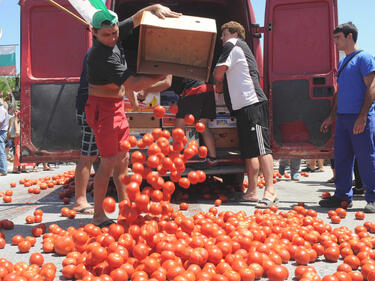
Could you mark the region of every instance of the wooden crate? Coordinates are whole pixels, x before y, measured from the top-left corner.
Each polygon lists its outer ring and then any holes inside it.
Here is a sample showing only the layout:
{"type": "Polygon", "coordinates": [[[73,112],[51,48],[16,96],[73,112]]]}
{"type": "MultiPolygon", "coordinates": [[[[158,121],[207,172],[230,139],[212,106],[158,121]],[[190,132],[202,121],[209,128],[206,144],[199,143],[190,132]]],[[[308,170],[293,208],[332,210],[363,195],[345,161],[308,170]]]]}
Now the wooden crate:
{"type": "Polygon", "coordinates": [[[144,113],[133,112],[129,113],[126,113],[127,118],[129,125],[130,128],[159,128],[160,126],[160,119],[158,119],[152,114],[154,113],[144,113]]]}
{"type": "Polygon", "coordinates": [[[235,148],[239,147],[239,143],[238,139],[237,128],[212,128],[211,131],[214,137],[216,146],[218,148],[235,148]]]}
{"type": "Polygon", "coordinates": [[[169,18],[161,19],[146,10],[143,14],[140,26],[140,31],[137,68],[138,73],[153,74],[171,74],[182,77],[205,81],[208,81],[210,73],[216,38],[216,23],[214,19],[188,16],[182,16],[178,18],[169,18]]]}

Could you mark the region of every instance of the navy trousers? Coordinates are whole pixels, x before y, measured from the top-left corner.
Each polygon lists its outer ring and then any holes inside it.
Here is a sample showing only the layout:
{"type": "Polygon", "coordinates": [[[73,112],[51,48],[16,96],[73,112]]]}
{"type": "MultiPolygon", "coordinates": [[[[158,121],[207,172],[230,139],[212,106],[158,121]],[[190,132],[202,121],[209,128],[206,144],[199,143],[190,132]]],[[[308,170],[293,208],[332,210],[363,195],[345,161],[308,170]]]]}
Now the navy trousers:
{"type": "Polygon", "coordinates": [[[354,162],[355,157],[357,159],[360,176],[366,190],[365,199],[368,202],[375,202],[375,115],[370,115],[367,117],[367,121],[365,129],[361,134],[355,135],[353,133],[354,124],[358,116],[357,114],[338,114],[336,120],[335,138],[334,147],[335,171],[335,183],[336,187],[335,196],[343,200],[352,201],[353,192],[352,189],[352,178],[354,162]]]}

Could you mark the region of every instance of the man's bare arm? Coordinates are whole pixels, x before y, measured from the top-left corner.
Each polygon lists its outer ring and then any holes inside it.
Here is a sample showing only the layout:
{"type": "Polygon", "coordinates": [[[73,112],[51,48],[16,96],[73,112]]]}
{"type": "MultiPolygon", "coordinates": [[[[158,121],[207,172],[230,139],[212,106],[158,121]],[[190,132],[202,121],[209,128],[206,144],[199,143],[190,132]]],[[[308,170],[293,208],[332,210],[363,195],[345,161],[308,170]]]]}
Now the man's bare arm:
{"type": "Polygon", "coordinates": [[[164,79],[159,81],[147,88],[139,92],[138,96],[138,100],[142,101],[146,98],[149,93],[161,92],[171,87],[172,83],[172,75],[167,75],[164,79]]]}
{"type": "Polygon", "coordinates": [[[144,11],[149,11],[151,12],[160,18],[164,19],[166,17],[172,17],[177,18],[175,17],[179,17],[183,14],[172,11],[167,7],[160,4],[155,4],[144,8],[140,10],[132,16],[134,28],[135,28],[140,25],[142,17],[144,11]]]}
{"type": "Polygon", "coordinates": [[[365,82],[367,88],[365,94],[364,101],[359,115],[354,125],[353,130],[353,134],[359,134],[363,132],[366,125],[367,117],[369,111],[375,99],[375,72],[373,72],[368,75],[364,77],[364,84],[365,82]]]}
{"type": "Polygon", "coordinates": [[[223,91],[223,83],[225,75],[225,73],[228,69],[229,68],[225,65],[220,65],[222,66],[216,66],[213,75],[216,83],[215,90],[216,93],[222,93],[223,91]]]}

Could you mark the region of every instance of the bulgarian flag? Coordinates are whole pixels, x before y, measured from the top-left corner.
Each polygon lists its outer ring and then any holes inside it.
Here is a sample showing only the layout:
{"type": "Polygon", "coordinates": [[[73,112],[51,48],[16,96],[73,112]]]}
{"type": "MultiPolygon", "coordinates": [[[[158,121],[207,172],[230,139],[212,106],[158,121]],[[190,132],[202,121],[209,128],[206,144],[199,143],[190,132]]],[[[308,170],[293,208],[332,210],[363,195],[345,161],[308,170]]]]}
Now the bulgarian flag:
{"type": "Polygon", "coordinates": [[[92,21],[93,15],[99,10],[108,11],[105,5],[102,0],[68,0],[70,3],[85,20],[89,25],[92,21]]]}
{"type": "Polygon", "coordinates": [[[0,45],[0,76],[3,76],[16,75],[16,45],[0,45]]]}

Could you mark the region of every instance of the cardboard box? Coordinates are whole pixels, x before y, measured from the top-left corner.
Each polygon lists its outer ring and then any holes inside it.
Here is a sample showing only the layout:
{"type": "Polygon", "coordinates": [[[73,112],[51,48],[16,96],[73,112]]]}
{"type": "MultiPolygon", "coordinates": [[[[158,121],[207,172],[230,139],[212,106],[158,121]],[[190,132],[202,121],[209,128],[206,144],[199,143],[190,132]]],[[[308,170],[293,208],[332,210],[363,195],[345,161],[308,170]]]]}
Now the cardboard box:
{"type": "MultiPolygon", "coordinates": [[[[137,111],[135,111],[133,107],[131,105],[129,100],[125,97],[124,98],[124,102],[125,112],[153,112],[154,107],[159,104],[160,104],[160,93],[149,93],[146,98],[143,102],[137,102],[139,103],[139,107],[137,111]]],[[[135,92],[136,96],[138,93],[135,92]]]]}
{"type": "Polygon", "coordinates": [[[236,118],[230,115],[229,111],[227,107],[216,107],[216,119],[209,121],[208,126],[209,124],[209,128],[231,128],[236,127],[236,118]]]}
{"type": "Polygon", "coordinates": [[[144,113],[133,112],[129,113],[126,113],[127,118],[129,125],[130,128],[159,128],[160,126],[160,119],[158,119],[152,114],[154,113],[144,113]]]}
{"type": "Polygon", "coordinates": [[[239,143],[238,139],[237,128],[214,128],[210,130],[214,136],[215,142],[217,148],[228,148],[239,147],[239,143]]]}
{"type": "Polygon", "coordinates": [[[162,74],[169,73],[177,76],[195,79],[197,80],[208,81],[213,57],[216,39],[216,21],[213,19],[188,16],[182,16],[178,18],[169,18],[161,19],[146,10],[142,16],[140,27],[139,46],[138,51],[137,70],[139,73],[152,74],[162,74]]]}
{"type": "Polygon", "coordinates": [[[174,128],[175,126],[176,117],[175,114],[169,113],[171,112],[166,112],[162,118],[162,127],[165,128],[170,128],[170,127],[174,128]]]}

